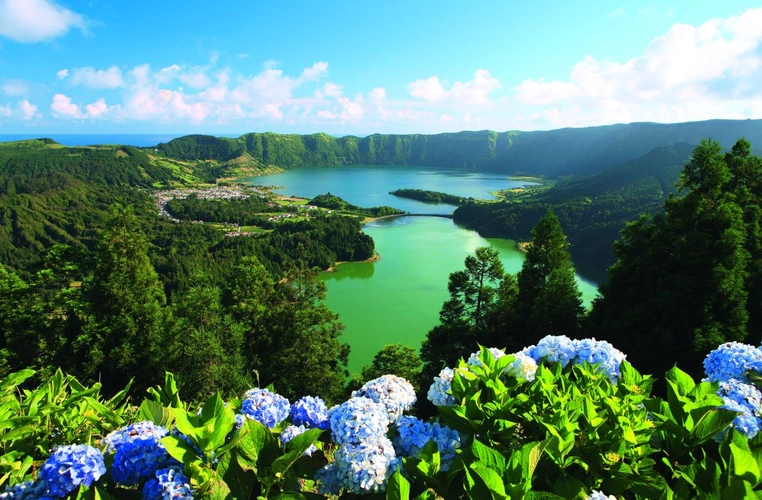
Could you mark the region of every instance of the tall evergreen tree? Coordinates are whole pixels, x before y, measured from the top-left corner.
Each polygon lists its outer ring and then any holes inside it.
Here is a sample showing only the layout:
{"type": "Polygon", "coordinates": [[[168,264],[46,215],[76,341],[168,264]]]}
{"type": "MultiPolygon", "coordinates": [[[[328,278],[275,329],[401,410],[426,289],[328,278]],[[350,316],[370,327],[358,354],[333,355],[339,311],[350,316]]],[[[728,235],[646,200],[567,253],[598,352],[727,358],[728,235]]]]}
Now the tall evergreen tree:
{"type": "Polygon", "coordinates": [[[160,381],[159,360],[162,348],[163,314],[162,307],[166,301],[163,288],[147,254],[148,246],[132,208],[117,205],[111,208],[109,219],[98,239],[93,276],[85,285],[92,316],[85,336],[79,340],[79,349],[83,350],[81,359],[92,366],[93,375],[101,374],[106,390],[123,388],[127,381],[134,378],[136,392],[160,381]]]}
{"type": "Polygon", "coordinates": [[[496,316],[495,307],[506,294],[501,294],[501,284],[506,276],[497,250],[491,247],[481,247],[476,249],[475,253],[466,257],[464,270],[456,271],[450,274],[448,284],[449,298],[443,305],[440,312],[440,323],[430,330],[421,346],[421,358],[424,364],[420,386],[426,390],[433,379],[443,367],[453,367],[460,357],[467,356],[476,349],[477,343],[488,344],[494,339],[494,329],[492,322],[496,316]]]}
{"type": "Polygon", "coordinates": [[[194,286],[185,293],[173,295],[174,302],[171,307],[167,329],[169,334],[163,366],[176,376],[181,394],[189,401],[202,401],[218,391],[224,396],[239,396],[252,385],[252,375],[246,371],[246,359],[244,353],[245,327],[233,319],[232,315],[221,306],[221,290],[214,285],[194,286]]]}
{"type": "MultiPolygon", "coordinates": [[[[746,281],[750,250],[756,244],[756,236],[749,237],[748,228],[756,226],[751,220],[745,223],[744,210],[737,201],[749,197],[739,188],[747,183],[738,177],[739,168],[730,168],[736,154],[723,155],[719,144],[713,141],[703,141],[695,150],[678,183],[680,196],[672,197],[665,202],[665,215],[651,220],[645,217],[625,229],[615,248],[618,260],[609,270],[609,281],[600,287],[601,297],[595,303],[590,316],[589,333],[609,340],[626,353],[633,364],[658,375],[665,372],[675,363],[696,377],[702,374],[701,362],[708,351],[725,341],[746,339],[748,321],[746,281]]],[[[741,144],[734,150],[742,156],[746,148],[741,144]]]]}
{"type": "Polygon", "coordinates": [[[574,337],[578,334],[581,317],[584,311],[579,290],[576,283],[575,272],[568,249],[569,245],[561,227],[560,222],[550,209],[532,230],[532,240],[528,248],[526,258],[518,275],[518,314],[520,323],[525,336],[525,345],[530,345],[546,335],[566,335],[574,337]]]}
{"type": "Polygon", "coordinates": [[[296,398],[306,395],[319,395],[328,400],[337,402],[343,398],[349,348],[338,341],[343,329],[336,314],[332,313],[324,303],[326,287],[318,278],[318,271],[299,269],[293,271],[276,282],[253,256],[243,259],[236,269],[235,277],[225,295],[224,301],[238,321],[245,327],[244,356],[248,361],[246,368],[249,373],[257,371],[262,387],[274,382],[279,393],[290,398],[296,398]]]}

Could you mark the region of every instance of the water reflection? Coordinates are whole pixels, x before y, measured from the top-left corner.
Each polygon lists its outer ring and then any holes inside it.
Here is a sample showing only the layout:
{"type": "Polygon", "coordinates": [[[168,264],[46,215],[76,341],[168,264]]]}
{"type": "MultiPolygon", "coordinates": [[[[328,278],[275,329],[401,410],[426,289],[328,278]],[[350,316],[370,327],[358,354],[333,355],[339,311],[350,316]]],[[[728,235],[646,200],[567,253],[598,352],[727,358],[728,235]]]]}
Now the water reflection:
{"type": "Polygon", "coordinates": [[[350,280],[369,280],[373,277],[375,270],[375,262],[362,262],[356,263],[344,263],[336,266],[332,272],[324,273],[324,279],[337,280],[335,281],[350,280]]]}

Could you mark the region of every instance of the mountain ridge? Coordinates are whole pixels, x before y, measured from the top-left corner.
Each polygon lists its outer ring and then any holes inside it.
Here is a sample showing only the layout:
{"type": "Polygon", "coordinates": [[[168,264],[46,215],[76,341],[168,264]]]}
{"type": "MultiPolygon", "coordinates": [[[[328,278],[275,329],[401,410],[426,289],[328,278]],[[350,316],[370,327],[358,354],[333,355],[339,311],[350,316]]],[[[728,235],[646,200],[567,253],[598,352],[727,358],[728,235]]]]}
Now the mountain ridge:
{"type": "Polygon", "coordinates": [[[252,132],[233,138],[198,135],[184,136],[156,146],[157,150],[168,157],[187,160],[211,160],[226,162],[247,153],[259,164],[287,169],[297,167],[339,165],[412,165],[500,172],[508,174],[529,174],[551,177],[590,176],[639,158],[660,147],[669,147],[677,143],[698,144],[702,139],[712,138],[728,149],[738,138],[745,137],[753,144],[755,153],[761,153],[762,135],[762,120],[717,120],[671,124],[640,122],[579,128],[565,128],[546,131],[513,131],[499,132],[488,130],[433,134],[374,134],[364,137],[351,136],[335,137],[322,133],[303,135],[252,132]]]}

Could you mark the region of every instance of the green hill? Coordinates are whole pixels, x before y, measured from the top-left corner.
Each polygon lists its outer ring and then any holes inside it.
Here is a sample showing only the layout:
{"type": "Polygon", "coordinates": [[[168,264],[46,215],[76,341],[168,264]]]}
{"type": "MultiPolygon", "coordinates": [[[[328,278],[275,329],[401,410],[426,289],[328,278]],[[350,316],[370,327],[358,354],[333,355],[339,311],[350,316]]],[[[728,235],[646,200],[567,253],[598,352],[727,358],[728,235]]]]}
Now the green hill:
{"type": "Polygon", "coordinates": [[[559,218],[571,244],[571,252],[576,264],[597,278],[602,278],[606,268],[614,262],[613,245],[625,223],[636,218],[643,212],[654,213],[662,211],[665,198],[675,191],[674,184],[677,180],[684,165],[689,161],[693,148],[691,144],[681,143],[668,147],[658,148],[639,158],[612,169],[577,181],[555,186],[517,202],[510,201],[494,203],[471,203],[458,208],[454,214],[455,221],[466,224],[477,229],[484,235],[529,239],[531,230],[548,209],[552,208],[559,218]]]}
{"type": "Polygon", "coordinates": [[[339,165],[415,165],[528,174],[556,177],[593,175],[637,159],[660,147],[669,147],[677,143],[698,144],[703,138],[712,138],[728,149],[739,137],[745,137],[753,144],[762,144],[762,120],[709,120],[710,121],[673,124],[639,123],[530,132],[512,131],[507,132],[481,131],[423,135],[376,134],[361,138],[352,136],[338,138],[323,134],[304,135],[265,133],[250,133],[237,138],[221,138],[199,135],[186,136],[155,146],[164,156],[184,160],[206,160],[225,163],[248,153],[254,166],[289,168],[308,166],[339,165]]]}

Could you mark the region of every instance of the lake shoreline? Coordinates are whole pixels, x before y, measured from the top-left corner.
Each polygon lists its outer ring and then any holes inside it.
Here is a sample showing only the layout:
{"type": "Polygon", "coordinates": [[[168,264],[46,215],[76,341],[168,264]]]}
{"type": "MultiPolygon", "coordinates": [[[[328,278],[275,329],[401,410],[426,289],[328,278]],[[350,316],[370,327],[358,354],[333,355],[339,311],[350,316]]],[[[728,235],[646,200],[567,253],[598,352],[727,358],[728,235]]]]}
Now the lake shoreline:
{"type": "Polygon", "coordinates": [[[382,258],[378,252],[375,252],[373,257],[364,260],[358,261],[339,261],[335,262],[332,266],[322,272],[331,273],[336,272],[336,269],[339,265],[349,263],[373,263],[378,261],[382,258]]]}

